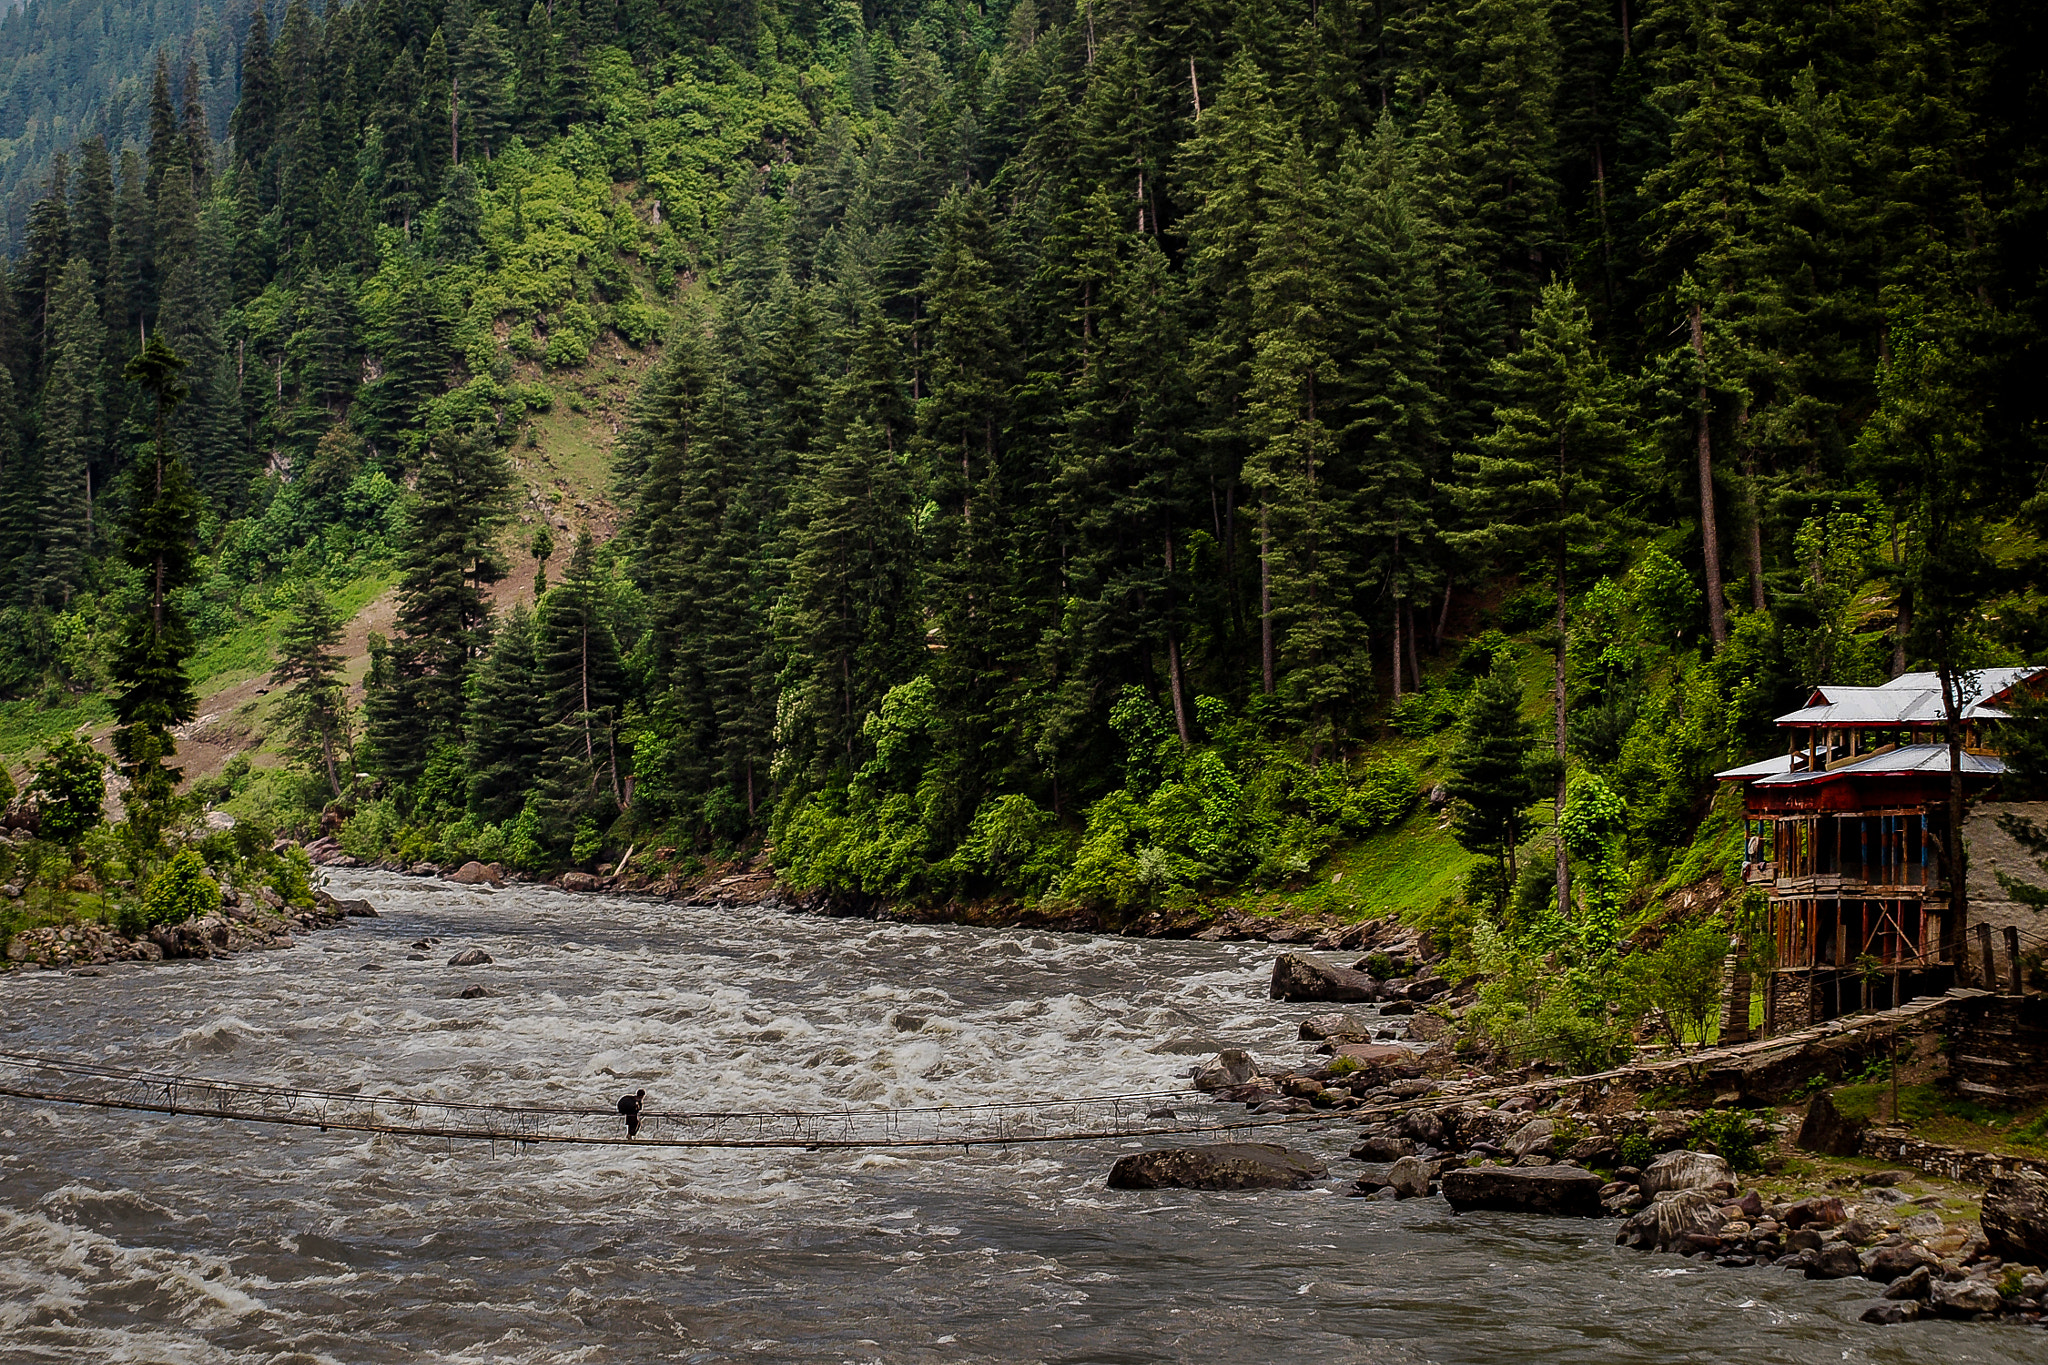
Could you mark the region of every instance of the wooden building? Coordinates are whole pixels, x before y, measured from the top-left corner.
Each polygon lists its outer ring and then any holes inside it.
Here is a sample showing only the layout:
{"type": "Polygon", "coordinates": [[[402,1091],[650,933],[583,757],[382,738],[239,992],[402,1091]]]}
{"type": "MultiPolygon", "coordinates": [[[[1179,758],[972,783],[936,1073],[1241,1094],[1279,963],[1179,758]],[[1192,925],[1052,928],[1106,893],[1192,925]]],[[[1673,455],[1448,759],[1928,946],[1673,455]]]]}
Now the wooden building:
{"type": "MultiPolygon", "coordinates": [[[[1747,824],[1744,878],[1768,895],[1773,965],[1767,990],[1766,1026],[1775,1033],[1862,1008],[1883,1008],[1952,984],[1963,976],[1964,926],[1945,934],[1949,895],[1943,844],[1950,774],[1940,683],[1935,673],[1913,673],[1875,687],[1819,686],[1803,707],[1775,720],[1788,737],[1787,753],[1716,775],[1745,786],[1747,824]]],[[[1997,728],[2015,691],[2048,683],[2048,665],[1985,670],[1974,677],[1973,695],[1964,709],[1963,779],[1969,796],[1984,792],[2005,770],[1996,748],[1997,728]]]]}

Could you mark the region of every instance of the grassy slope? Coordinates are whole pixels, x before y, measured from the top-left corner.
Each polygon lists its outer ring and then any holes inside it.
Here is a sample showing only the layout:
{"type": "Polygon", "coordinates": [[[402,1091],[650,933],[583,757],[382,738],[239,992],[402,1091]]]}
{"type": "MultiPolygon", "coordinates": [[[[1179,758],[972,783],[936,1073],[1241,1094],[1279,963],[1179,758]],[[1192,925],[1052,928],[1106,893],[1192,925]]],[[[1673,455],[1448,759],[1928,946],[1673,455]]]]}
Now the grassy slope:
{"type": "MultiPolygon", "coordinates": [[[[501,611],[520,601],[531,604],[535,563],[527,549],[543,518],[553,527],[557,546],[551,565],[557,578],[580,528],[587,526],[601,542],[617,528],[618,512],[608,499],[612,448],[627,419],[627,407],[658,351],[636,352],[605,334],[582,369],[543,373],[535,366],[520,378],[545,382],[556,396],[554,409],[536,419],[533,445],[521,438],[509,453],[514,465],[515,517],[502,542],[512,572],[493,595],[501,611]]],[[[273,660],[276,620],[252,620],[202,643],[191,664],[200,714],[181,743],[180,756],[189,780],[213,775],[238,752],[248,752],[259,768],[277,761],[264,745],[270,710],[266,681],[273,660]]],[[[48,742],[65,732],[82,728],[102,746],[113,724],[108,698],[94,693],[51,708],[34,699],[0,701],[0,759],[19,780],[48,742]]],[[[397,569],[380,563],[330,593],[349,623],[342,645],[348,680],[358,685],[367,666],[368,635],[390,630],[397,569]]]]}

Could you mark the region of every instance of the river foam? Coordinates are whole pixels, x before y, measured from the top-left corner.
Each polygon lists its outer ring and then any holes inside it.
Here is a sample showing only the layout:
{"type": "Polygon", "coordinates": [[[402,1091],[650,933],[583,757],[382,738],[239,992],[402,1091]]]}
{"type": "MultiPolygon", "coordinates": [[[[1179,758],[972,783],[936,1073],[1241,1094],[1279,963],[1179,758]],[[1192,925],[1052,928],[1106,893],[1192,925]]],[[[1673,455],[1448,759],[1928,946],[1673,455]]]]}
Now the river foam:
{"type": "MultiPolygon", "coordinates": [[[[1129,1195],[1103,1189],[1103,1172],[1133,1141],[1003,1149],[834,1151],[553,1148],[524,1154],[403,1137],[264,1128],[7,1103],[0,1107],[0,1354],[10,1361],[377,1362],[922,1361],[1706,1361],[1760,1353],[1782,1361],[2020,1361],[2041,1336],[1936,1323],[1886,1333],[1854,1323],[1862,1291],[1763,1271],[1660,1277],[1671,1264],[1611,1248],[1608,1224],[1450,1215],[1437,1200],[1392,1206],[1333,1194],[1129,1195]]],[[[1263,999],[1269,948],[841,921],[514,888],[491,892],[353,873],[334,890],[371,899],[384,912],[278,951],[218,962],[123,967],[90,982],[45,972],[0,978],[4,1047],[247,1080],[464,1102],[598,1106],[644,1086],[653,1108],[744,1111],[966,1105],[1177,1088],[1198,1050],[1221,1042],[1288,1057],[1301,1011],[1263,999]],[[479,968],[444,965],[468,946],[494,958],[479,968]]],[[[1340,1158],[1348,1128],[1336,1124],[1289,1137],[1340,1158]]]]}

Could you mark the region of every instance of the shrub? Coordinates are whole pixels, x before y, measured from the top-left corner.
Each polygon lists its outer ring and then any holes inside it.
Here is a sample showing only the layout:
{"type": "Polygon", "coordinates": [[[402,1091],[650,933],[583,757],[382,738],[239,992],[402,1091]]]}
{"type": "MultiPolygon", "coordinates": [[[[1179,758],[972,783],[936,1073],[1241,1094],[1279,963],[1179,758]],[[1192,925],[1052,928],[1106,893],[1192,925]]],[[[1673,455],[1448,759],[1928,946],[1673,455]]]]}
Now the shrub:
{"type": "Polygon", "coordinates": [[[363,802],[352,819],[344,825],[338,837],[343,850],[351,856],[367,862],[380,860],[389,850],[399,830],[399,819],[390,801],[380,799],[363,802]]]}
{"type": "Polygon", "coordinates": [[[141,905],[142,919],[152,928],[177,924],[218,911],[222,900],[219,886],[208,873],[199,853],[192,848],[178,853],[149,884],[141,905]]]}
{"type": "Polygon", "coordinates": [[[1622,1137],[1618,1145],[1618,1165],[1645,1168],[1654,1160],[1658,1153],[1646,1134],[1639,1132],[1629,1132],[1622,1137]]]}
{"type": "Polygon", "coordinates": [[[35,768],[33,790],[39,816],[38,837],[70,847],[101,820],[103,802],[105,758],[75,734],[65,734],[50,744],[45,760],[35,768]]]}
{"type": "Polygon", "coordinates": [[[1751,1126],[1751,1115],[1744,1110],[1729,1109],[1710,1111],[1701,1115],[1689,1129],[1689,1138],[1694,1147],[1703,1147],[1723,1157],[1737,1171],[1754,1171],[1759,1164],[1755,1138],[1751,1126]]]}

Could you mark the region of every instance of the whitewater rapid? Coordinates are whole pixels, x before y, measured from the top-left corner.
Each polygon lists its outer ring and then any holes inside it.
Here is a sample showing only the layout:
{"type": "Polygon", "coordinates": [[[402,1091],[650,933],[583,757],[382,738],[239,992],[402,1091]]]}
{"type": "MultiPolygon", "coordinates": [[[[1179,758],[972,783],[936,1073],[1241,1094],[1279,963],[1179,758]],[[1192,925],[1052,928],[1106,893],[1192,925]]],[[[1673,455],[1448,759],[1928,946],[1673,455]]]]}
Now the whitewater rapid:
{"type": "MultiPolygon", "coordinates": [[[[1855,1323],[1869,1286],[1805,1282],[1775,1270],[1700,1272],[1680,1261],[1614,1250],[1603,1222],[1450,1215],[1439,1200],[1397,1205],[1343,1198],[1339,1189],[1239,1195],[1111,1193],[1101,1178],[1131,1139],[1042,1148],[871,1151],[504,1148],[144,1116],[0,1100],[0,1360],[17,1361],[312,1362],[939,1361],[1717,1361],[1763,1353],[1778,1361],[2038,1361],[2040,1333],[1951,1323],[1881,1330],[1855,1323]]],[[[1292,1057],[1301,1010],[1263,998],[1271,947],[895,925],[349,873],[332,886],[381,910],[283,950],[221,961],[111,967],[103,978],[19,972],[0,979],[0,1048],[217,1077],[497,1104],[603,1105],[644,1086],[651,1107],[748,1111],[958,1105],[1179,1087],[1195,1053],[1226,1044],[1292,1057]],[[495,961],[452,969],[447,958],[473,946],[495,961]]],[[[1342,1169],[1347,1125],[1289,1133],[1342,1169]]]]}

